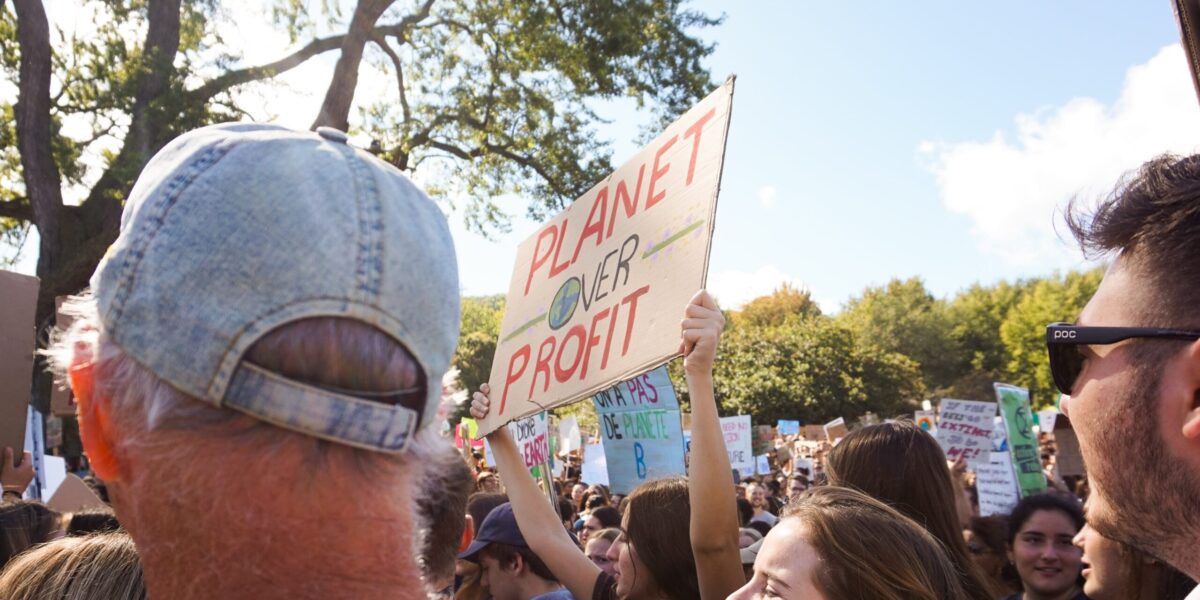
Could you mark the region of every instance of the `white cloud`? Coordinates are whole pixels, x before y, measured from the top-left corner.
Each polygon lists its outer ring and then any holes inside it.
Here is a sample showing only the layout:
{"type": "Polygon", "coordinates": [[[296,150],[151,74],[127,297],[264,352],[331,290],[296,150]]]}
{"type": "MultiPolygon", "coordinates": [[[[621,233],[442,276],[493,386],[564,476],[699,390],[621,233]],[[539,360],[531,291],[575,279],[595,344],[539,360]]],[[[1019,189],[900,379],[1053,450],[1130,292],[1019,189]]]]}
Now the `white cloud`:
{"type": "Polygon", "coordinates": [[[1163,152],[1194,153],[1200,141],[1200,109],[1182,48],[1177,44],[1163,48],[1149,62],[1129,68],[1118,100],[1110,107],[1092,98],[1075,98],[1063,105],[1015,116],[1015,137],[998,130],[988,141],[942,142],[923,141],[918,147],[919,155],[936,178],[943,204],[950,212],[966,216],[972,223],[971,232],[983,252],[997,255],[1013,266],[1065,266],[1079,262],[1078,252],[1055,233],[1054,222],[1060,218],[1059,211],[1073,196],[1089,201],[1104,196],[1124,172],[1163,152]]]}
{"type": "MultiPolygon", "coordinates": [[[[711,273],[707,280],[707,288],[716,298],[722,308],[736,310],[755,298],[770,294],[786,283],[800,289],[808,289],[804,283],[783,273],[773,266],[767,265],[752,272],[731,270],[711,273]]],[[[828,314],[838,311],[838,302],[829,299],[814,298],[824,313],[828,314]]]]}
{"type": "Polygon", "coordinates": [[[774,207],[776,203],[777,194],[777,190],[774,186],[768,185],[759,189],[758,194],[758,198],[763,207],[770,209],[774,207]]]}

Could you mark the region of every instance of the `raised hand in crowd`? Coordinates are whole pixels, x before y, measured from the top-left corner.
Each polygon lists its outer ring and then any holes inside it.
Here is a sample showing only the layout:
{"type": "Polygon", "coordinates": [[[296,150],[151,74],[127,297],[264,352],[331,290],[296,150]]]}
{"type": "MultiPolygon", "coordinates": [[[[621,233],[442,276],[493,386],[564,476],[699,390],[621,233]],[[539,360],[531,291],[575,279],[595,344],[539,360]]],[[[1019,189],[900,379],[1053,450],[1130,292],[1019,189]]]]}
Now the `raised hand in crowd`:
{"type": "MultiPolygon", "coordinates": [[[[608,557],[616,562],[616,580],[587,558],[563,528],[556,510],[550,506],[529,474],[506,427],[499,428],[487,436],[519,526],[529,547],[542,559],[562,584],[578,599],[639,598],[661,597],[717,599],[726,597],[745,582],[740,563],[736,506],[730,491],[730,468],[717,414],[712,382],[712,368],[724,319],[711,296],[702,290],[689,302],[681,326],[681,347],[693,411],[692,466],[687,482],[679,478],[652,481],[638,487],[628,496],[622,536],[610,546],[608,557]]],[[[486,384],[473,398],[471,413],[477,419],[485,418],[491,407],[486,384]]]]}
{"type": "Polygon", "coordinates": [[[25,490],[33,480],[35,475],[32,458],[30,452],[25,452],[19,465],[14,462],[15,451],[10,447],[5,447],[3,457],[3,461],[0,465],[0,483],[3,489],[1,502],[20,501],[25,490]]]}

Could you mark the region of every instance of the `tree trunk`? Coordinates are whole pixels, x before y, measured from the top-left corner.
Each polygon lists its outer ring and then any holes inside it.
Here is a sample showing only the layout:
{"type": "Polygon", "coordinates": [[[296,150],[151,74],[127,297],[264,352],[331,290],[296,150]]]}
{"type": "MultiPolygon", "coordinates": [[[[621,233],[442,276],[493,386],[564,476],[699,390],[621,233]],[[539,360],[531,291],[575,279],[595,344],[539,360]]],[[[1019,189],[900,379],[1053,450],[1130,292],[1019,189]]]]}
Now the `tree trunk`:
{"type": "MultiPolygon", "coordinates": [[[[36,273],[44,283],[57,268],[61,245],[60,217],[62,210],[61,178],[52,155],[50,105],[51,49],[47,16],[40,0],[15,0],[20,58],[18,103],[15,108],[18,144],[26,190],[40,237],[39,255],[36,273]]],[[[49,407],[49,378],[44,371],[44,361],[40,358],[35,361],[35,371],[31,387],[33,405],[44,413],[49,407]]],[[[36,323],[41,341],[46,326],[53,323],[54,296],[43,283],[39,290],[36,312],[36,323]]]]}

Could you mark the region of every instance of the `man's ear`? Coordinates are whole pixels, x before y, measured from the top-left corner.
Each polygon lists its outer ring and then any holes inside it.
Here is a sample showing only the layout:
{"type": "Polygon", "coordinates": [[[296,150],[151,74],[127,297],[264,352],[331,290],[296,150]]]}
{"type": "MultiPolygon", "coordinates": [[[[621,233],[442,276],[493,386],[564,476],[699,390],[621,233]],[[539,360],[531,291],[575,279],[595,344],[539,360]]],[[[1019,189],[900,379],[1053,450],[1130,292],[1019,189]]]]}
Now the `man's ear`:
{"type": "Polygon", "coordinates": [[[74,364],[69,370],[69,382],[76,400],[78,421],[81,441],[92,469],[99,478],[107,482],[120,480],[120,471],[118,462],[115,457],[112,433],[110,425],[110,403],[107,398],[97,397],[94,393],[94,382],[93,363],[88,362],[74,364]]]}
{"type": "Polygon", "coordinates": [[[528,571],[528,565],[521,554],[517,553],[512,556],[512,570],[515,576],[519,576],[523,574],[523,572],[528,571]]]}
{"type": "Polygon", "coordinates": [[[1186,398],[1187,406],[1182,407],[1185,413],[1182,429],[1183,436],[1191,442],[1200,442],[1200,339],[1187,346],[1185,354],[1180,358],[1183,362],[1179,367],[1184,380],[1183,384],[1188,394],[1186,398]]]}

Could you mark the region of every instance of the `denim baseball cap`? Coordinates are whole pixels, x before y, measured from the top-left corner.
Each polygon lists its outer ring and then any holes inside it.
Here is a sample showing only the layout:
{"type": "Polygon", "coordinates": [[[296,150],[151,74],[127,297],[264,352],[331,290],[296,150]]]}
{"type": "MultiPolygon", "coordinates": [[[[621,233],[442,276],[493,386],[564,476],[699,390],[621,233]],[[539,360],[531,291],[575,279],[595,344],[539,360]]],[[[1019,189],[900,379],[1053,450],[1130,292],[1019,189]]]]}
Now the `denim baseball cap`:
{"type": "Polygon", "coordinates": [[[105,331],[128,355],[180,391],[215,406],[232,408],[283,428],[355,447],[391,453],[402,452],[415,431],[434,420],[441,393],[440,381],[449,364],[459,333],[459,289],[455,254],[445,215],[403,173],[373,156],[348,145],[345,133],[327,128],[301,132],[267,124],[230,123],[201,128],[174,139],[147,163],[124,206],[119,234],[90,281],[105,331]],[[371,400],[380,395],[316,387],[242,361],[243,354],[263,335],[287,323],[314,317],[348,318],[371,325],[398,341],[412,354],[423,370],[426,394],[405,406],[371,400]]]}
{"type": "Polygon", "coordinates": [[[478,530],[475,538],[467,549],[458,555],[458,560],[466,560],[475,561],[478,553],[492,543],[500,543],[517,547],[528,547],[526,542],[519,528],[510,503],[504,503],[493,508],[484,519],[478,530]]]}

